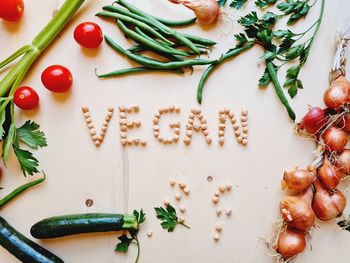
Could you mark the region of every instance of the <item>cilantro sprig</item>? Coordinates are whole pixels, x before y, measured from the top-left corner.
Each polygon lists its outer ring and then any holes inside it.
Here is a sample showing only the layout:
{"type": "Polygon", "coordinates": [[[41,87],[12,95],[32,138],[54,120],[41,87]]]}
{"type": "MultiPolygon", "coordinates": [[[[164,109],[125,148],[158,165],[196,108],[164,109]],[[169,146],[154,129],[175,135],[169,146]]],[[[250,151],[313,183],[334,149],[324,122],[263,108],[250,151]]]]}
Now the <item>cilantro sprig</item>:
{"type": "MultiPolygon", "coordinates": [[[[130,231],[118,237],[119,242],[116,246],[115,248],[115,252],[123,253],[127,253],[131,244],[133,244],[137,246],[137,256],[135,260],[135,263],[137,263],[139,259],[140,255],[140,243],[137,236],[139,231],[139,227],[137,230],[130,231]]],[[[135,216],[139,226],[140,225],[146,220],[146,216],[142,208],[139,213],[137,210],[132,211],[134,216],[135,216]]]]}
{"type": "Polygon", "coordinates": [[[155,207],[156,217],[161,220],[161,227],[169,232],[173,232],[175,228],[177,225],[181,225],[189,229],[191,228],[179,220],[177,213],[174,207],[170,205],[167,205],[166,208],[160,207],[155,207]]]}

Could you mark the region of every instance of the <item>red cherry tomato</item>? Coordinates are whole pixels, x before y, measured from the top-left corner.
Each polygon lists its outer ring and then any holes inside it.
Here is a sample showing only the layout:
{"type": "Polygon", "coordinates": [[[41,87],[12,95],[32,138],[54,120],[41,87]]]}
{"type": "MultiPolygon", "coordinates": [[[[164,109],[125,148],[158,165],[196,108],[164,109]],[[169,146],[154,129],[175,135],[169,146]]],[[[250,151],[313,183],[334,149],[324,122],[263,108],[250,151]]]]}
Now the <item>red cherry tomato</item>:
{"type": "Polygon", "coordinates": [[[71,73],[66,67],[59,65],[52,65],[44,70],[41,76],[41,79],[44,86],[49,90],[56,93],[62,93],[67,91],[71,88],[73,80],[72,74],[71,73]]]}
{"type": "Polygon", "coordinates": [[[90,22],[85,22],[80,24],[75,28],[74,33],[74,38],[79,45],[86,48],[95,48],[99,47],[103,40],[103,34],[101,29],[96,23],[90,22]]]}
{"type": "Polygon", "coordinates": [[[0,0],[0,18],[1,18],[7,21],[14,22],[19,20],[22,16],[24,9],[24,5],[23,0],[0,0]]]}
{"type": "Polygon", "coordinates": [[[26,86],[22,86],[17,89],[14,94],[14,101],[15,105],[23,110],[31,110],[37,107],[39,103],[39,97],[37,93],[33,88],[26,86]]]}

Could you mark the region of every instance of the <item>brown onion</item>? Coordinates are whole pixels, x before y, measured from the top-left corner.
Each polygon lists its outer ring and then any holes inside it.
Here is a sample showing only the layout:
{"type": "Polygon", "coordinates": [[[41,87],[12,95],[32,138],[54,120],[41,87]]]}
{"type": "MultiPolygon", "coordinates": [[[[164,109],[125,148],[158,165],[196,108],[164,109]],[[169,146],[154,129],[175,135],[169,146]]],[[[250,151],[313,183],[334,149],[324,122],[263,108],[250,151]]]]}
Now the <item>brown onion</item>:
{"type": "Polygon", "coordinates": [[[335,151],[339,152],[343,151],[347,143],[348,139],[347,133],[344,131],[338,128],[334,127],[330,127],[323,133],[322,138],[323,139],[325,144],[326,144],[326,150],[330,152],[335,151]]]}
{"type": "Polygon", "coordinates": [[[282,182],[283,188],[285,188],[289,190],[294,190],[301,191],[307,189],[312,183],[315,178],[315,168],[309,166],[307,170],[303,169],[297,168],[291,171],[285,171],[284,174],[282,182]]]}
{"type": "Polygon", "coordinates": [[[341,117],[340,121],[338,125],[338,127],[347,132],[350,132],[350,114],[346,114],[345,116],[341,117]]]}
{"type": "Polygon", "coordinates": [[[220,8],[216,0],[168,0],[171,2],[177,4],[182,4],[193,11],[195,14],[198,20],[201,24],[210,24],[216,21],[219,15],[220,8]]]}
{"type": "Polygon", "coordinates": [[[344,210],[346,205],[346,200],[345,196],[341,192],[337,190],[333,190],[332,192],[327,191],[319,180],[315,180],[314,184],[316,191],[313,202],[312,207],[314,212],[319,219],[325,221],[331,220],[335,218],[341,214],[344,210]]]}
{"type": "Polygon", "coordinates": [[[350,174],[350,151],[349,149],[345,149],[338,157],[337,164],[337,166],[340,170],[341,171],[347,174],[350,174]]]}
{"type": "Polygon", "coordinates": [[[313,226],[315,221],[315,215],[311,207],[311,204],[313,196],[313,191],[310,186],[309,188],[301,194],[297,196],[288,196],[283,199],[280,203],[280,209],[282,216],[289,226],[301,230],[307,230],[313,226]]]}
{"type": "Polygon", "coordinates": [[[350,85],[348,81],[343,77],[339,77],[338,79],[334,81],[331,85],[326,91],[324,95],[324,102],[326,106],[334,110],[338,110],[348,102],[349,102],[350,89],[350,85]]]}
{"type": "Polygon", "coordinates": [[[338,168],[331,163],[327,157],[326,157],[322,165],[318,170],[318,177],[322,183],[328,190],[332,190],[336,188],[339,183],[342,176],[342,175],[338,168]]]}
{"type": "Polygon", "coordinates": [[[281,233],[280,233],[277,245],[277,247],[276,251],[286,259],[293,257],[300,253],[305,249],[306,245],[306,235],[305,231],[302,231],[288,227],[281,233]]]}

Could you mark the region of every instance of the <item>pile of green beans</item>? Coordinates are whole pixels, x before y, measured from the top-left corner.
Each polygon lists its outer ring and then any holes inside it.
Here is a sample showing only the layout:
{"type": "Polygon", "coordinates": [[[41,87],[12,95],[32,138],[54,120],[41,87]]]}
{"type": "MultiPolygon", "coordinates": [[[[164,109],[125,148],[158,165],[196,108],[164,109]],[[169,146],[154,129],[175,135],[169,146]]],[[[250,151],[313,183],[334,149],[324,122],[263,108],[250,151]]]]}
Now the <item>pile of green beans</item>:
{"type": "Polygon", "coordinates": [[[184,69],[199,65],[216,65],[220,60],[202,59],[193,57],[198,56],[202,54],[206,54],[216,42],[196,36],[185,34],[173,29],[172,27],[184,26],[193,24],[196,20],[195,18],[181,21],[172,21],[150,15],[124,0],[117,0],[112,5],[104,6],[102,11],[96,14],[99,17],[115,19],[117,25],[126,37],[131,39],[137,44],[125,50],[108,36],[105,36],[106,43],[118,53],[126,57],[130,60],[140,65],[140,67],[130,68],[117,70],[105,74],[97,75],[98,77],[103,78],[121,76],[140,73],[157,72],[168,72],[178,74],[184,74],[184,69]],[[141,53],[148,51],[161,58],[156,60],[153,55],[147,56],[141,53]]]}

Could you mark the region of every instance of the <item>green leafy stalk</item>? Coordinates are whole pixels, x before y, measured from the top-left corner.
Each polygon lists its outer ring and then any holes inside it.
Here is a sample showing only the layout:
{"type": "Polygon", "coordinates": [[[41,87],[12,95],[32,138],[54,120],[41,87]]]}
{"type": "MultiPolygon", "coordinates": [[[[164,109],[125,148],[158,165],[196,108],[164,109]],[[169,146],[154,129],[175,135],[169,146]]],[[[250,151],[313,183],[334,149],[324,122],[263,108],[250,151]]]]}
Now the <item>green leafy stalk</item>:
{"type": "Polygon", "coordinates": [[[18,63],[11,68],[11,69],[0,82],[0,140],[3,140],[3,151],[2,156],[5,163],[8,159],[10,148],[14,150],[24,175],[28,174],[31,175],[37,172],[38,160],[33,156],[31,152],[20,148],[19,141],[34,149],[46,146],[46,140],[44,134],[38,130],[39,125],[27,121],[22,127],[17,129],[15,125],[13,96],[16,90],[19,86],[32,65],[42,53],[51,43],[70,20],[85,0],[66,0],[51,21],[47,25],[34,39],[30,45],[25,45],[10,56],[0,63],[0,69],[7,65],[17,58],[21,57],[18,63]]]}
{"type": "Polygon", "coordinates": [[[139,212],[135,210],[133,211],[133,215],[136,217],[138,225],[138,229],[133,231],[129,231],[129,233],[124,234],[118,237],[119,242],[116,246],[115,248],[115,252],[123,253],[127,253],[130,245],[134,243],[137,247],[137,255],[135,261],[135,263],[137,263],[139,259],[140,255],[140,243],[138,239],[138,235],[139,227],[146,219],[146,216],[143,210],[141,208],[140,212],[139,212]]]}

